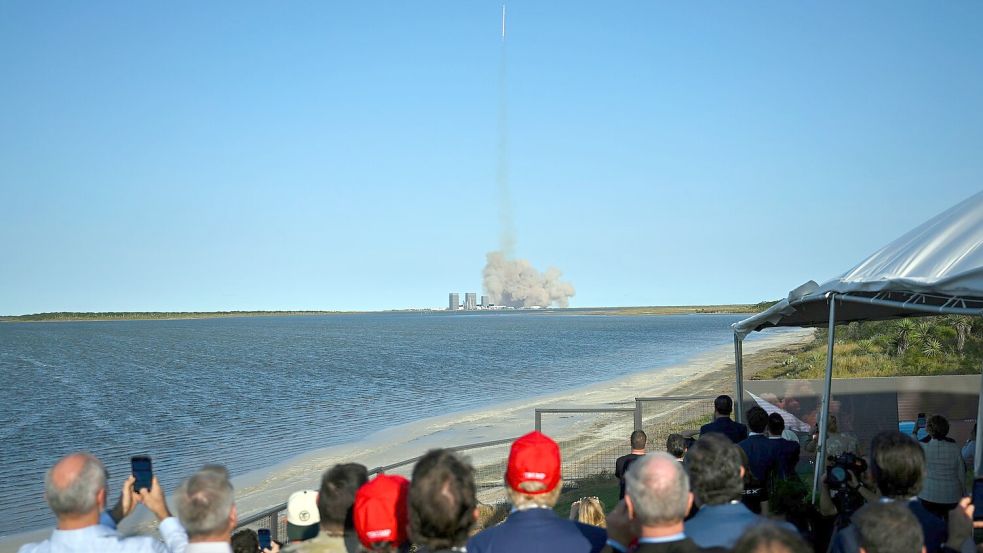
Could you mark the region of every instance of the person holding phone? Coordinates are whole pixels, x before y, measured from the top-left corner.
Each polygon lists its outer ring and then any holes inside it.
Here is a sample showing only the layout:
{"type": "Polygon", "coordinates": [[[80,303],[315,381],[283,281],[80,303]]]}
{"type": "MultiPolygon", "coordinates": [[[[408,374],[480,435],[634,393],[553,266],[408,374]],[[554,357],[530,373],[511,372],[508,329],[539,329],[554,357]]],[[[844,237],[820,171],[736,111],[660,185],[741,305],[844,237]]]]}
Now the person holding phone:
{"type": "Polygon", "coordinates": [[[119,502],[111,510],[105,510],[108,491],[106,469],[99,459],[88,453],[73,453],[59,460],[48,472],[45,478],[45,497],[57,520],[57,526],[49,539],[39,543],[27,544],[20,548],[19,553],[77,552],[185,553],[188,543],[187,535],[181,525],[168,511],[164,493],[155,476],[148,489],[144,487],[137,492],[132,489],[136,479],[131,475],[124,481],[119,502]],[[140,502],[160,520],[158,529],[163,542],[149,536],[122,537],[116,530],[117,524],[131,513],[140,502]]]}

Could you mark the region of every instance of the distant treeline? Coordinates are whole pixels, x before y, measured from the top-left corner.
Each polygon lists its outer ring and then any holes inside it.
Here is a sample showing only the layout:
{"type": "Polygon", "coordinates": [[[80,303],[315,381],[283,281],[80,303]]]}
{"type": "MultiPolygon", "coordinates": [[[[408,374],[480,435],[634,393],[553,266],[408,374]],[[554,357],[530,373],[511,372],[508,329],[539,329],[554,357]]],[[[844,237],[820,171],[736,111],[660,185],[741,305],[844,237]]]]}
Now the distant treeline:
{"type": "MultiPolygon", "coordinates": [[[[965,374],[979,374],[983,363],[983,321],[976,317],[948,315],[888,321],[856,322],[836,327],[833,365],[835,377],[852,378],[890,376],[911,376],[965,374]]],[[[818,328],[815,340],[799,352],[789,356],[781,364],[758,373],[754,378],[820,378],[825,374],[826,354],[828,331],[818,328]]]]}
{"type": "Polygon", "coordinates": [[[287,316],[337,314],[345,312],[333,311],[222,311],[218,312],[63,312],[43,313],[15,316],[0,316],[0,321],[15,322],[72,321],[140,320],[192,319],[211,318],[274,316],[287,316]]]}

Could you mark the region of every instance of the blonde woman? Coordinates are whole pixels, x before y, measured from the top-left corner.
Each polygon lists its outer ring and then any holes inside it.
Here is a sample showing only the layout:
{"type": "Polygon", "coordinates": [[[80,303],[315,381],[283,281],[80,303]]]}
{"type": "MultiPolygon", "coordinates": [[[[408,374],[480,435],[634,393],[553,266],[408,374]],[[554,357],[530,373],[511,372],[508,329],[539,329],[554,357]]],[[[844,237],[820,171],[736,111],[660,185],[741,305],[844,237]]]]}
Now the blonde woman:
{"type": "Polygon", "coordinates": [[[585,497],[571,504],[570,515],[570,519],[579,522],[595,526],[602,528],[606,528],[606,520],[603,503],[596,497],[585,497]]]}

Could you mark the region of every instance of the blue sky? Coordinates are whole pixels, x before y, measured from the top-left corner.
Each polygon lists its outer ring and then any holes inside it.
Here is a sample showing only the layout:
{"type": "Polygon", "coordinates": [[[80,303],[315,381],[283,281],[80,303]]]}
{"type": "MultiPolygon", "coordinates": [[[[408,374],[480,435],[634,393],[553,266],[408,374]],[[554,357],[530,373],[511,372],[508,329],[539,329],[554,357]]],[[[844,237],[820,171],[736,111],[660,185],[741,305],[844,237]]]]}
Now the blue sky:
{"type": "MultiPolygon", "coordinates": [[[[0,314],[73,310],[379,309],[445,305],[447,291],[479,291],[485,253],[499,246],[497,166],[501,2],[99,2],[10,1],[0,3],[0,314]]],[[[611,5],[570,1],[508,4],[508,161],[518,254],[541,269],[555,265],[577,289],[572,306],[726,303],[776,299],[805,280],[830,278],[910,228],[983,188],[983,39],[980,2],[642,2],[611,5]]]]}

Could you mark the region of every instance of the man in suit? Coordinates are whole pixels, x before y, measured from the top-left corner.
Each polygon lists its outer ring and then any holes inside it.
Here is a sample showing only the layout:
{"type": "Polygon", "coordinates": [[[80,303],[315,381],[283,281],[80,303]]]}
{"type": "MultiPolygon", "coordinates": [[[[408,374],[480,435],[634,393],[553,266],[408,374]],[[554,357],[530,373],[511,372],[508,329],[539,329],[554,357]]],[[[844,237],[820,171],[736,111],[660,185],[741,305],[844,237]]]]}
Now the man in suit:
{"type": "Polygon", "coordinates": [[[619,499],[623,498],[625,494],[625,476],[631,464],[637,459],[644,455],[647,442],[647,436],[643,430],[634,430],[630,436],[630,440],[631,452],[616,459],[615,475],[619,480],[619,499]]]}
{"type": "Polygon", "coordinates": [[[713,422],[703,425],[700,430],[700,436],[714,432],[721,433],[728,437],[734,444],[739,443],[748,437],[748,430],[746,426],[731,420],[730,416],[733,409],[733,399],[726,395],[721,395],[716,398],[714,403],[715,415],[715,420],[713,422]]]}
{"type": "Polygon", "coordinates": [[[786,438],[785,425],[784,419],[777,413],[773,413],[768,416],[768,438],[777,444],[781,459],[780,476],[786,478],[793,476],[800,457],[800,445],[798,441],[793,441],[786,438]]]}
{"type": "Polygon", "coordinates": [[[624,499],[608,517],[609,537],[605,551],[611,553],[627,553],[630,542],[637,541],[636,553],[696,553],[702,551],[685,533],[683,521],[693,502],[687,475],[678,460],[666,453],[658,452],[644,456],[633,463],[626,477],[626,494],[624,499]]]}
{"type": "Polygon", "coordinates": [[[767,491],[772,476],[783,471],[784,467],[781,444],[768,438],[766,434],[769,420],[767,412],[759,406],[754,406],[747,413],[748,426],[750,431],[748,437],[737,445],[747,454],[751,474],[758,482],[767,491]]]}
{"type": "MultiPolygon", "coordinates": [[[[745,530],[768,519],[752,512],[740,501],[744,488],[742,463],[740,449],[722,434],[711,433],[700,437],[688,451],[684,463],[699,509],[695,515],[685,522],[685,533],[700,547],[720,547],[731,550],[745,530]]],[[[787,528],[792,529],[791,525],[781,524],[787,528]]]]}
{"type": "Polygon", "coordinates": [[[522,436],[513,443],[509,455],[505,476],[506,492],[513,506],[512,512],[504,522],[478,533],[468,541],[466,549],[470,553],[596,553],[604,547],[607,535],[605,529],[559,518],[553,510],[561,491],[561,459],[559,447],[553,440],[537,431],[522,436]]]}

